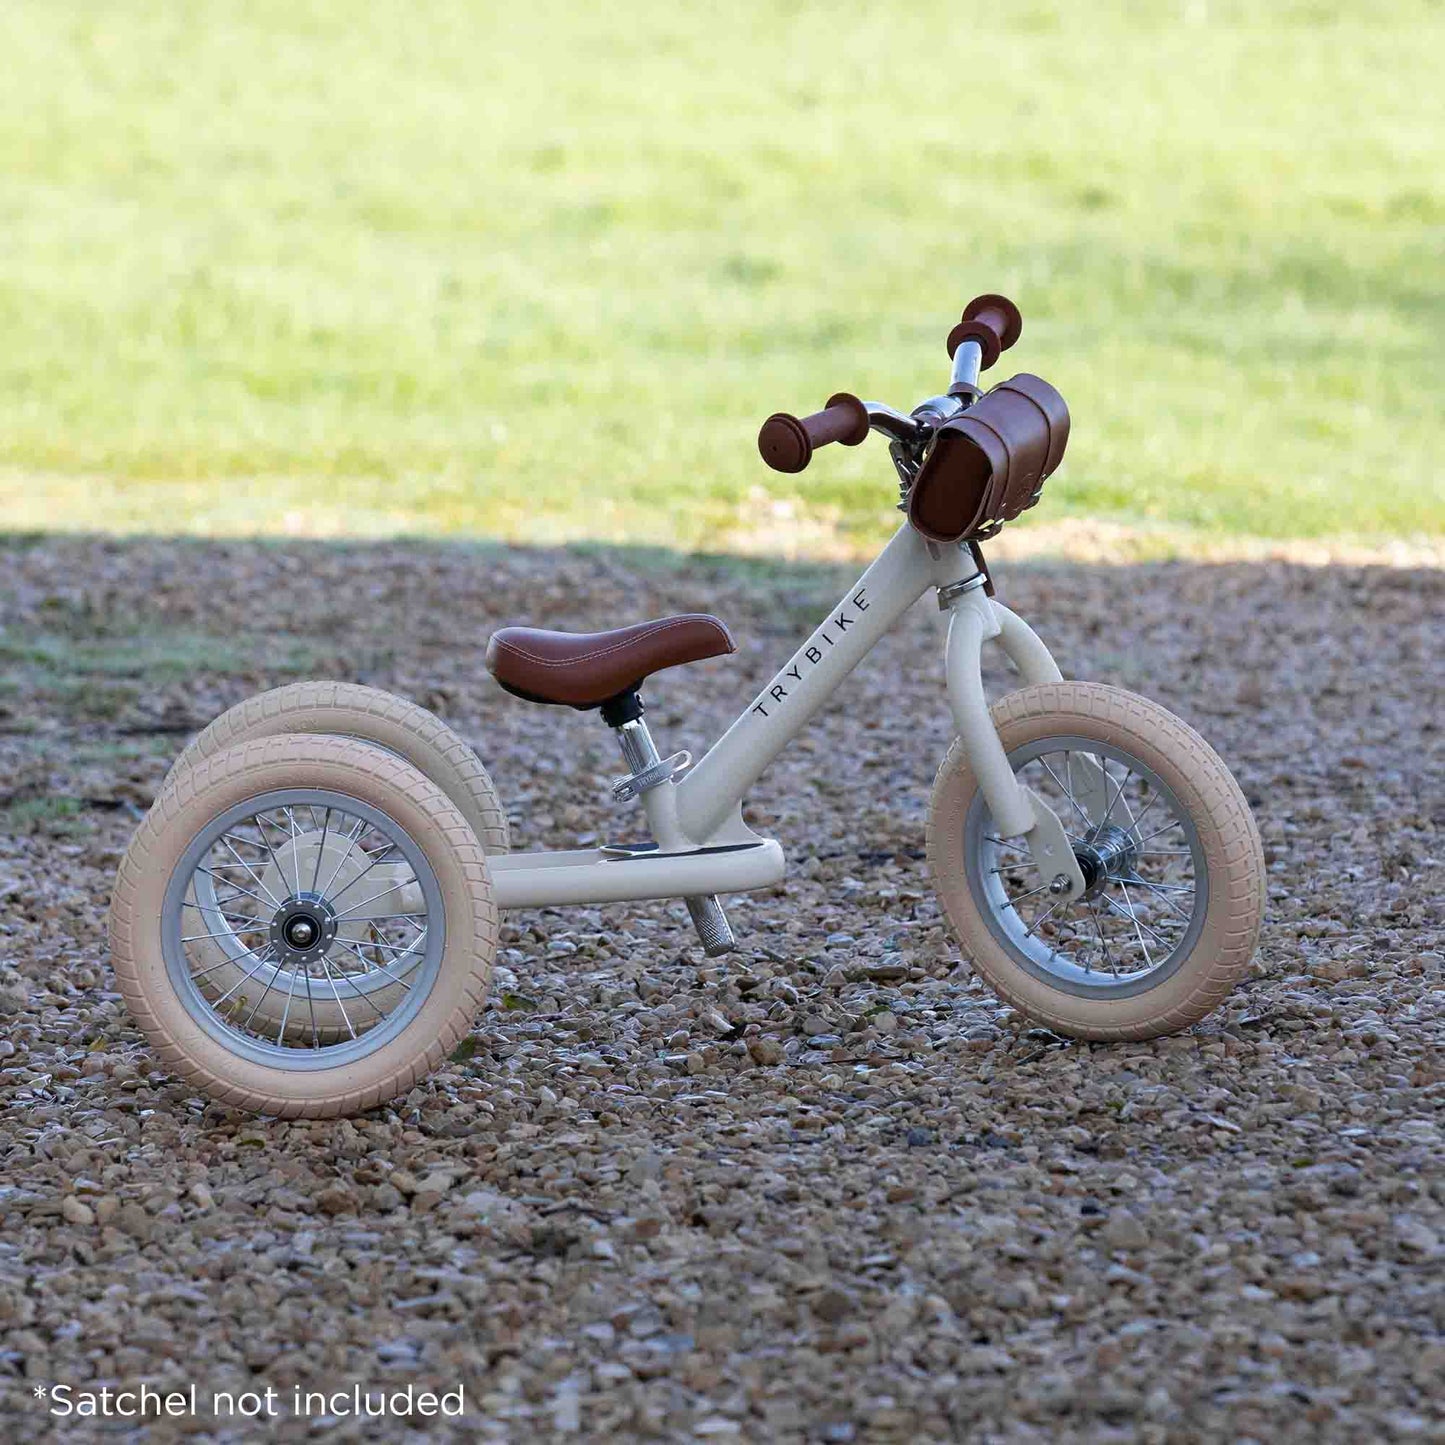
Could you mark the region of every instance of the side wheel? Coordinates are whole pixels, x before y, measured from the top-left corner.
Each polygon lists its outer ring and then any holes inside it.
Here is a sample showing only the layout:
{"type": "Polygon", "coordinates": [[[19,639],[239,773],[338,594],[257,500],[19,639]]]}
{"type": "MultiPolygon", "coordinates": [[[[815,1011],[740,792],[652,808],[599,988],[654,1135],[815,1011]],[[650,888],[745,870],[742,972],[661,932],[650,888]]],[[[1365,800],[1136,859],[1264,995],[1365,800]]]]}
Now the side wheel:
{"type": "Polygon", "coordinates": [[[226,1104],[279,1116],[321,1118],[367,1110],[404,1092],[445,1059],[468,1030],[484,999],[497,943],[498,921],[484,855],[466,818],[438,787],[401,758],[352,739],[303,735],[245,742],[178,770],[137,831],[120,865],[110,912],[110,948],[118,983],[130,1009],[166,1068],[226,1104]]]}
{"type": "Polygon", "coordinates": [[[164,784],[167,788],[183,768],[237,744],[264,737],[315,734],[349,737],[376,744],[404,759],[444,791],[469,822],[485,853],[505,853],[509,847],[508,821],[491,779],[473,749],[453,730],[425,708],[382,690],[343,682],[311,681],[284,686],[246,699],[219,716],[196,737],[173,766],[164,784]]]}
{"type": "Polygon", "coordinates": [[[1030,1017],[1066,1035],[1093,1040],[1145,1039],[1181,1030],[1215,1009],[1246,970],[1257,946],[1265,892],[1263,850],[1248,804],[1224,763],[1196,732],[1164,709],[1144,698],[1101,684],[1062,681],[1025,687],[997,702],[991,713],[1016,777],[1048,802],[1065,825],[1088,889],[1080,899],[1061,901],[1036,869],[1024,839],[1001,836],[958,742],[939,769],[931,800],[927,844],[930,867],[942,906],[964,950],[996,993],[1030,1017]]]}

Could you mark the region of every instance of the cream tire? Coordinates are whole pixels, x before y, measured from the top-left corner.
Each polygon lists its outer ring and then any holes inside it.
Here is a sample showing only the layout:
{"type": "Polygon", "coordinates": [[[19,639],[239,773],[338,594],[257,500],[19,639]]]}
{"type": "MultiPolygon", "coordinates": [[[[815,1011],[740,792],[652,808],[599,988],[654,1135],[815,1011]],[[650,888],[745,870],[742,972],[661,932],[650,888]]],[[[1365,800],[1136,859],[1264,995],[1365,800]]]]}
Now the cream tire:
{"type": "MultiPolygon", "coordinates": [[[[1152,975],[1141,967],[1136,982],[1101,979],[1092,986],[1076,965],[1051,973],[1054,943],[1043,966],[1030,953],[1039,952],[1008,919],[1000,883],[969,849],[994,844],[988,811],[960,743],[955,742],[938,771],[926,828],[929,866],[941,905],[964,951],[996,994],[1026,1015],[1062,1034],[1093,1040],[1146,1039],[1182,1030],[1213,1011],[1247,971],[1257,946],[1265,892],[1265,871],[1260,837],[1244,796],[1224,763],[1200,736],[1179,719],[1147,699],[1099,683],[1061,682],[1029,686],[1000,699],[990,714],[1016,772],[1030,760],[1056,758],[1065,748],[1050,749],[1051,739],[1071,744],[1075,754],[1091,742],[1122,760],[1129,759],[1182,816],[1177,837],[1186,841],[1192,913],[1173,935],[1181,941],[1152,975]]],[[[1130,902],[1122,924],[1103,906],[1091,910],[1127,935],[1143,889],[1122,873],[1130,902]]],[[[1165,890],[1184,896],[1185,887],[1162,881],[1152,891],[1182,913],[1165,890]]],[[[1083,820],[1076,823],[1056,804],[1062,822],[1084,834],[1083,820]]],[[[1082,921],[1078,926],[1081,955],[1090,947],[1082,921]]],[[[1117,766],[1111,781],[1124,789],[1117,766]]]]}
{"type": "Polygon", "coordinates": [[[304,735],[258,739],[197,760],[176,772],[133,838],[118,871],[109,920],[110,949],[117,980],[128,1006],[166,1069],[205,1093],[237,1108],[285,1117],[323,1118],[365,1111],[398,1096],[442,1063],[469,1029],[484,1000],[497,944],[498,922],[486,861],[468,821],[442,790],[405,761],[366,743],[344,738],[304,735]],[[252,1042],[197,1000],[174,942],[177,900],[185,898],[191,873],[190,855],[228,819],[254,802],[295,796],[331,799],[373,819],[399,841],[429,898],[424,927],[436,930],[425,967],[412,973],[406,1009],[345,1045],[307,1049],[252,1042]]]}
{"type": "Polygon", "coordinates": [[[329,681],[306,681],[285,686],[252,696],[218,716],[192,741],[173,766],[163,786],[168,787],[183,767],[243,742],[265,737],[305,734],[326,734],[359,739],[383,748],[405,760],[443,790],[467,820],[485,852],[493,855],[509,851],[509,823],[493,784],[475,751],[449,726],[424,707],[385,691],[357,684],[329,681]]]}

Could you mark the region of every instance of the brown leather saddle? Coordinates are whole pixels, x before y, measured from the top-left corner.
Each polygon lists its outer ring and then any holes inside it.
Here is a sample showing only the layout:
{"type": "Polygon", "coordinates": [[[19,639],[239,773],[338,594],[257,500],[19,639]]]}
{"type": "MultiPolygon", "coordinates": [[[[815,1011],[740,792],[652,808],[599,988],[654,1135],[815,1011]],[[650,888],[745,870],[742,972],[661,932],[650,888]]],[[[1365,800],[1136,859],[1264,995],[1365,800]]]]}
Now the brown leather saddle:
{"type": "Polygon", "coordinates": [[[681,614],[600,632],[574,633],[516,626],[499,629],[489,640],[485,660],[488,670],[505,690],[526,700],[585,709],[596,707],[635,691],[644,679],[663,669],[736,651],[734,639],[722,620],[707,614],[681,614]]]}

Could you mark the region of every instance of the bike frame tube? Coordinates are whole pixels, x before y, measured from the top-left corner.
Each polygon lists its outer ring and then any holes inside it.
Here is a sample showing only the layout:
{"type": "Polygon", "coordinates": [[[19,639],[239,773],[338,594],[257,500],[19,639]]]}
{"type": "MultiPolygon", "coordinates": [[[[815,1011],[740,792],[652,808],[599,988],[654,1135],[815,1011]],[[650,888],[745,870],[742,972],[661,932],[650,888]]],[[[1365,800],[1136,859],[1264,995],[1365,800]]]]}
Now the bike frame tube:
{"type": "Polygon", "coordinates": [[[800,648],[763,689],[752,704],[677,785],[677,818],[685,833],[696,841],[706,841],[780,752],[829,699],[843,681],[931,584],[953,582],[978,571],[966,550],[932,547],[906,523],[800,648]]]}
{"type": "Polygon", "coordinates": [[[499,907],[513,908],[663,899],[747,891],[773,885],[782,880],[786,867],[782,849],[775,840],[757,839],[755,843],[729,848],[656,855],[644,852],[631,857],[618,857],[600,849],[559,850],[536,853],[509,853],[487,858],[494,896],[499,907]]]}
{"type": "MultiPolygon", "coordinates": [[[[644,794],[645,813],[660,849],[653,855],[618,856],[620,849],[508,854],[489,860],[498,905],[508,907],[633,900],[738,891],[775,884],[783,875],[783,855],[777,843],[754,835],[741,821],[741,801],[750,787],[917,599],[930,587],[947,588],[980,575],[967,547],[931,543],[906,523],[747,709],[679,783],[664,783],[644,794]]],[[[999,825],[1009,833],[1030,834],[1035,845],[1048,833],[1051,857],[1064,836],[1058,821],[1042,802],[1017,784],[991,721],[981,678],[982,642],[996,638],[1026,683],[1056,681],[1062,676],[1044,644],[1022,619],[987,596],[981,585],[952,595],[945,660],[950,708],[982,791],[999,825]]],[[[1071,873],[1078,870],[1070,854],[1058,866],[1071,873]]]]}
{"type": "Polygon", "coordinates": [[[1029,625],[1001,603],[992,599],[992,611],[999,625],[998,641],[1026,684],[1062,681],[1062,673],[1046,646],[1029,625]]]}
{"type": "Polygon", "coordinates": [[[955,726],[996,823],[1005,837],[1026,833],[1033,824],[1033,814],[1023,790],[1017,784],[992,722],[982,678],[982,643],[1002,636],[1002,625],[992,603],[981,588],[959,597],[951,608],[945,653],[949,700],[955,726]]]}

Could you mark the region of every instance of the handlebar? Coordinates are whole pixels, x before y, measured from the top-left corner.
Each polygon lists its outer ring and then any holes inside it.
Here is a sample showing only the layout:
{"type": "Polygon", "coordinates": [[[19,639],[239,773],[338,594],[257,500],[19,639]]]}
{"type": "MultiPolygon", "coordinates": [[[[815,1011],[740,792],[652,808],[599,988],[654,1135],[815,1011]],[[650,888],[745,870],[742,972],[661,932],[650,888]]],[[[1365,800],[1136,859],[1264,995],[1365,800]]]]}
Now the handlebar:
{"type": "Polygon", "coordinates": [[[837,441],[849,446],[856,446],[866,439],[871,426],[869,410],[857,397],[846,392],[830,397],[825,409],[800,419],[788,413],[776,413],[766,420],[759,432],[758,445],[762,458],[772,469],[787,473],[801,472],[807,467],[815,448],[837,441]]]}
{"type": "Polygon", "coordinates": [[[947,344],[950,359],[954,358],[961,344],[969,340],[977,341],[981,349],[981,371],[990,368],[997,360],[1002,351],[1010,349],[1020,337],[1022,326],[1021,312],[1013,302],[999,295],[986,294],[973,299],[964,310],[961,321],[950,333],[947,344]]]}
{"type": "Polygon", "coordinates": [[[1013,346],[1021,334],[1022,318],[1017,305],[1001,295],[987,294],[972,299],[946,341],[953,368],[948,395],[928,399],[908,417],[880,403],[864,403],[848,392],[833,395],[823,410],[802,418],[778,412],[766,419],[758,435],[759,453],[770,468],[783,473],[798,473],[807,467],[816,448],[836,441],[852,447],[863,442],[872,428],[884,433],[896,444],[921,447],[936,428],[979,396],[978,375],[996,362],[1001,352],[1013,346]]]}

